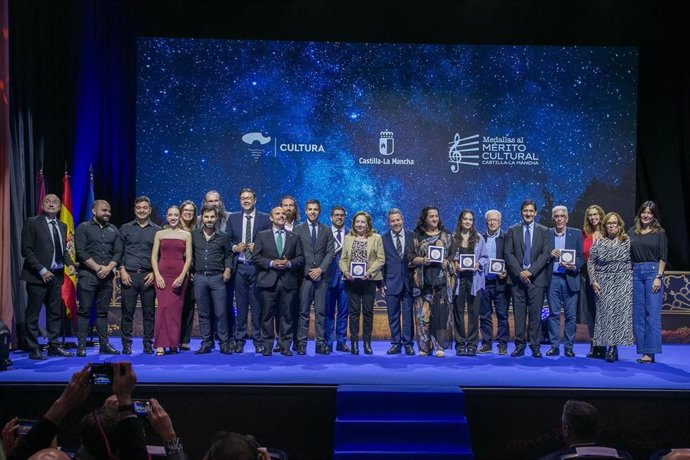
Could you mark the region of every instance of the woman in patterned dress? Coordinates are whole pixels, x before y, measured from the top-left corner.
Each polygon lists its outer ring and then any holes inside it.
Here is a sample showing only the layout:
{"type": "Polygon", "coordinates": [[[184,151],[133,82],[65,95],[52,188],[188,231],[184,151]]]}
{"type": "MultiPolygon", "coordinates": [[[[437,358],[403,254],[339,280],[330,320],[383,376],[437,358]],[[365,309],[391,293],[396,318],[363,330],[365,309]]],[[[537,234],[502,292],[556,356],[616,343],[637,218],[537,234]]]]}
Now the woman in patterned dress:
{"type": "Polygon", "coordinates": [[[371,216],[367,212],[359,211],[353,216],[351,232],[344,238],[339,266],[345,280],[345,285],[348,296],[349,326],[351,337],[351,352],[354,356],[359,354],[359,345],[358,347],[360,314],[363,316],[363,342],[364,354],[372,355],[371,341],[373,328],[373,309],[377,285],[383,278],[382,270],[385,264],[385,257],[381,236],[374,232],[371,216]],[[351,271],[350,262],[366,263],[366,271],[361,277],[352,275],[351,271]]]}
{"type": "Polygon", "coordinates": [[[618,345],[627,346],[636,343],[633,333],[632,310],[632,271],[630,251],[630,239],[625,231],[623,219],[616,213],[611,211],[603,219],[604,236],[596,240],[591,248],[588,264],[588,271],[591,285],[595,294],[596,302],[596,317],[594,331],[594,346],[608,347],[606,354],[606,361],[613,362],[618,360],[618,345]]]}
{"type": "Polygon", "coordinates": [[[430,205],[422,209],[414,234],[413,244],[407,257],[414,266],[413,281],[413,292],[414,312],[420,355],[425,356],[432,353],[437,357],[445,357],[445,349],[451,345],[451,332],[453,328],[453,314],[452,301],[455,282],[454,270],[449,260],[456,252],[454,240],[451,233],[444,228],[440,218],[438,208],[430,205]],[[429,246],[440,246],[444,248],[442,262],[432,262],[428,256],[429,246]]]}

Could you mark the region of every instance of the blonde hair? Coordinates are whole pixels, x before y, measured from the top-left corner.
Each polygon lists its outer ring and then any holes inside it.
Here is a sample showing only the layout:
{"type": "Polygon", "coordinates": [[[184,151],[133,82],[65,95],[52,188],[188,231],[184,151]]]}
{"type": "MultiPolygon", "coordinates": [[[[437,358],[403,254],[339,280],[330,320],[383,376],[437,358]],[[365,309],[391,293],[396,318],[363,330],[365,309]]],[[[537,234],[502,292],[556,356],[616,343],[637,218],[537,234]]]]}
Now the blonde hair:
{"type": "Polygon", "coordinates": [[[599,231],[601,232],[603,229],[603,221],[605,214],[605,212],[601,206],[595,204],[591,205],[586,209],[584,218],[583,231],[586,236],[593,234],[597,229],[593,228],[593,227],[589,221],[588,216],[590,210],[594,209],[598,212],[600,220],[600,226],[599,231]]]}
{"type": "MultiPolygon", "coordinates": [[[[625,230],[625,224],[623,220],[619,214],[615,212],[608,212],[604,217],[602,221],[602,228],[606,229],[606,225],[609,220],[614,217],[618,219],[619,227],[617,238],[619,242],[624,242],[629,238],[625,230]]],[[[608,231],[606,231],[606,235],[608,236],[608,231]]]]}

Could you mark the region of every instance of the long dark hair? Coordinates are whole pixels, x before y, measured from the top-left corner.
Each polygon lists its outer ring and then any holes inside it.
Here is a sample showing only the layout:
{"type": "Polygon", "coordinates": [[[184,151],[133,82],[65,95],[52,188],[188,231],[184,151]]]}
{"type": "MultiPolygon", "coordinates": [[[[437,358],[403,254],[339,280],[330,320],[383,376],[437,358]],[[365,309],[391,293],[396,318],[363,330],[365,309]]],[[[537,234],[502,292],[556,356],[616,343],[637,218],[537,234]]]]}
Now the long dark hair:
{"type": "Polygon", "coordinates": [[[473,224],[469,231],[468,245],[469,249],[473,250],[480,237],[476,230],[474,222],[475,218],[474,213],[468,209],[463,209],[460,213],[458,219],[454,235],[457,243],[460,248],[462,240],[461,230],[462,232],[462,220],[465,215],[468,214],[472,215],[473,219],[473,224]]]}
{"type": "Polygon", "coordinates": [[[426,220],[428,213],[432,210],[436,210],[439,214],[439,220],[438,229],[443,232],[445,229],[441,220],[439,208],[435,206],[425,206],[421,211],[417,224],[415,228],[415,232],[422,234],[426,232],[426,220]]]}
{"type": "Polygon", "coordinates": [[[640,217],[644,210],[648,208],[653,215],[653,219],[650,225],[651,233],[663,232],[664,230],[660,223],[660,213],[659,209],[657,205],[654,201],[649,200],[644,202],[643,202],[638,211],[634,220],[634,231],[637,235],[641,234],[642,229],[642,225],[640,221],[640,217]]]}

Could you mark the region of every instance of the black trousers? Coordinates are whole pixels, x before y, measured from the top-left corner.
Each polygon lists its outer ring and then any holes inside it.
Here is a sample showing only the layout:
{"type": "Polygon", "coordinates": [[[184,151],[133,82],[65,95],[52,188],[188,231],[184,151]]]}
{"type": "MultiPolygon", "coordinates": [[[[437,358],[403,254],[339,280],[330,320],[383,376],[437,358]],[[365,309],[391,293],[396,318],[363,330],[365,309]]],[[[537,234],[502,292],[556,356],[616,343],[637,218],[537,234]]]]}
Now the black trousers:
{"type": "Polygon", "coordinates": [[[62,270],[55,270],[53,279],[47,283],[26,283],[28,300],[25,315],[25,320],[26,324],[24,337],[27,347],[32,350],[39,348],[38,338],[39,332],[38,321],[42,305],[45,304],[46,308],[46,328],[48,340],[50,346],[59,346],[58,338],[60,330],[62,315],[62,311],[61,288],[64,276],[62,270]]]}
{"type": "Polygon", "coordinates": [[[538,287],[531,283],[526,285],[521,283],[512,287],[512,293],[515,327],[515,343],[517,347],[525,346],[528,338],[531,348],[538,348],[540,344],[542,334],[541,329],[541,312],[544,300],[545,288],[538,287]],[[525,334],[528,320],[528,337],[525,334]]]}
{"type": "Polygon", "coordinates": [[[478,326],[481,298],[483,291],[481,290],[475,295],[471,294],[473,281],[473,277],[462,276],[458,278],[459,286],[459,292],[454,298],[453,312],[454,320],[454,328],[456,348],[468,347],[476,349],[478,340],[478,326]],[[467,311],[467,327],[465,327],[465,311],[467,311]]]}
{"type": "Polygon", "coordinates": [[[288,289],[284,288],[282,279],[279,277],[274,287],[266,289],[260,287],[259,294],[261,301],[261,312],[262,316],[261,333],[261,338],[264,348],[269,349],[273,347],[274,332],[274,328],[277,329],[279,346],[284,350],[288,350],[293,339],[293,326],[292,307],[298,294],[298,289],[288,289]]]}
{"type": "Polygon", "coordinates": [[[143,341],[149,343],[153,342],[155,314],[155,298],[156,300],[155,282],[145,287],[145,280],[147,273],[128,272],[131,279],[131,286],[121,285],[121,335],[123,343],[131,343],[132,339],[133,323],[137,301],[140,297],[141,302],[143,322],[143,341]]]}
{"type": "Polygon", "coordinates": [[[360,315],[363,316],[363,324],[362,337],[365,342],[371,342],[373,326],[373,308],[375,297],[377,282],[369,280],[355,280],[346,282],[346,287],[348,294],[349,304],[348,308],[349,314],[349,325],[351,341],[359,341],[359,329],[360,315]]]}
{"type": "Polygon", "coordinates": [[[81,271],[79,277],[77,286],[78,290],[79,305],[78,310],[78,327],[77,336],[79,343],[84,343],[89,326],[89,315],[92,304],[96,301],[96,310],[97,318],[96,325],[101,347],[108,344],[108,314],[113,292],[113,279],[114,275],[111,272],[105,279],[98,278],[94,273],[81,271]]]}

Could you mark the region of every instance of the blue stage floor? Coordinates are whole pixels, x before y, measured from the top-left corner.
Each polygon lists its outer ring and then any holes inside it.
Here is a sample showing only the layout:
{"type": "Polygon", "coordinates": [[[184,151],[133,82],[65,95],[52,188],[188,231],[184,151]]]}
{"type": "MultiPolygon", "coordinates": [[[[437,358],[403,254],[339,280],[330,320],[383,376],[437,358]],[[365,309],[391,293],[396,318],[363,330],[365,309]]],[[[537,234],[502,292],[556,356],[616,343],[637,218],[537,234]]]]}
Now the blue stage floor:
{"type": "MultiPolygon", "coordinates": [[[[526,357],[517,358],[488,354],[475,357],[457,357],[449,350],[445,358],[397,355],[391,356],[384,354],[390,345],[386,342],[374,342],[374,356],[348,354],[335,352],[329,356],[315,355],[313,342],[309,343],[307,356],[282,357],[278,353],[268,358],[254,354],[250,343],[246,346],[244,354],[223,355],[216,349],[211,354],[199,355],[188,352],[160,357],[142,354],[141,342],[135,342],[132,356],[106,356],[104,360],[134,362],[139,384],[283,385],[395,384],[400,385],[451,385],[466,388],[488,387],[505,388],[560,388],[632,390],[690,390],[690,345],[665,345],[663,354],[657,355],[657,363],[644,365],[634,362],[637,357],[634,347],[619,348],[620,362],[613,363],[585,358],[589,344],[576,344],[576,358],[557,357],[531,358],[528,349],[526,357]]],[[[28,353],[14,351],[11,355],[14,365],[8,371],[0,372],[0,383],[66,383],[73,372],[79,369],[88,361],[99,361],[98,348],[87,348],[87,358],[50,358],[44,361],[29,360],[28,353]]],[[[119,339],[113,338],[110,342],[119,349],[119,339]]],[[[548,350],[548,346],[542,346],[542,354],[548,350]]],[[[192,349],[198,348],[198,342],[193,342],[192,349]]]]}

